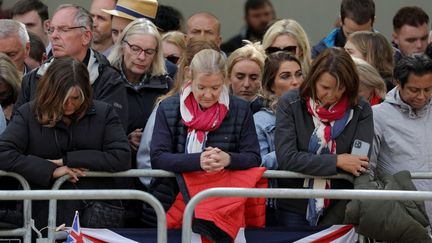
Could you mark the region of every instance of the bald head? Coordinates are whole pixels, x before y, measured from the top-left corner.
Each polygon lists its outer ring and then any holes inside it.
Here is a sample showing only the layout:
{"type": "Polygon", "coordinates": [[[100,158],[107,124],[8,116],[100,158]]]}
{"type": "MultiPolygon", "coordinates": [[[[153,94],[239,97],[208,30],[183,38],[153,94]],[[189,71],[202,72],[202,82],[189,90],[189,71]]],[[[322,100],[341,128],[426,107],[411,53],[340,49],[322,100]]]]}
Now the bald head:
{"type": "Polygon", "coordinates": [[[214,40],[219,46],[222,42],[222,38],[220,35],[220,23],[217,17],[209,13],[205,12],[198,12],[189,17],[187,24],[187,38],[189,39],[192,37],[200,37],[209,40],[214,40]]]}

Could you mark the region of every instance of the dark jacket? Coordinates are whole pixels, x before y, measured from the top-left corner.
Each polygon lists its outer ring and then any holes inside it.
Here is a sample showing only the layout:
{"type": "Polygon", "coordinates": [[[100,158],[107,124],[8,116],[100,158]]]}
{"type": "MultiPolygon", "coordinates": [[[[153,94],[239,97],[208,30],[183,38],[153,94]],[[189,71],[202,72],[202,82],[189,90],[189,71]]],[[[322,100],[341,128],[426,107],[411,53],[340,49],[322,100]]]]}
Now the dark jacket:
{"type": "MultiPolygon", "coordinates": [[[[151,145],[151,161],[153,169],[161,169],[179,173],[184,172],[197,171],[201,171],[200,162],[200,153],[185,154],[185,149],[187,133],[187,128],[182,122],[180,112],[180,99],[178,94],[161,102],[156,115],[156,120],[151,145]]],[[[230,100],[229,111],[218,129],[208,134],[206,146],[218,147],[222,150],[230,154],[232,163],[226,169],[240,170],[259,166],[261,162],[260,151],[252,115],[248,102],[234,96],[230,96],[230,100]]],[[[167,211],[173,202],[179,190],[176,180],[171,178],[157,178],[151,182],[149,190],[163,205],[167,211]]],[[[152,225],[155,221],[154,213],[148,207],[144,206],[143,215],[142,220],[147,224],[152,225]]]]}
{"type": "MultiPolygon", "coordinates": [[[[89,55],[89,63],[87,64],[93,89],[93,99],[103,101],[113,106],[119,117],[125,130],[127,129],[128,121],[128,106],[126,93],[120,74],[115,69],[111,67],[109,61],[103,55],[91,49],[88,54],[89,55]]],[[[40,67],[32,71],[23,77],[21,90],[14,108],[15,110],[25,103],[33,100],[36,94],[37,85],[40,78],[46,71],[53,59],[50,59],[40,67]]]]}
{"type": "MultiPolygon", "coordinates": [[[[344,172],[336,167],[337,155],[333,154],[322,154],[318,155],[308,152],[309,141],[315,127],[311,115],[308,113],[305,100],[300,98],[298,88],[288,92],[280,98],[276,114],[275,144],[277,161],[280,170],[287,170],[315,176],[328,176],[344,172]]],[[[372,111],[370,106],[364,99],[360,99],[359,104],[354,109],[353,116],[341,134],[336,139],[336,148],[337,154],[349,153],[351,152],[352,145],[354,140],[358,139],[366,142],[372,145],[373,135],[373,126],[372,111]]],[[[301,214],[306,214],[307,200],[298,200],[282,199],[277,201],[277,206],[282,209],[301,214]]],[[[278,185],[282,188],[303,188],[303,179],[278,179],[278,185]]],[[[331,180],[332,189],[343,188],[352,188],[352,184],[346,181],[338,180],[331,180]]],[[[338,200],[332,200],[333,203],[338,200]]]]}
{"type": "MultiPolygon", "coordinates": [[[[379,240],[391,242],[432,242],[425,227],[429,225],[429,221],[425,209],[424,202],[420,201],[404,200],[400,201],[390,200],[386,201],[360,200],[353,200],[347,206],[345,220],[344,224],[354,224],[358,233],[379,240]]],[[[411,179],[409,171],[402,171],[393,175],[389,175],[382,181],[376,181],[368,174],[364,174],[356,178],[354,184],[354,189],[387,190],[406,190],[415,191],[416,189],[411,179]]]]}
{"type": "Polygon", "coordinates": [[[173,80],[167,75],[154,76],[146,75],[138,86],[134,86],[127,81],[125,76],[123,75],[123,81],[127,91],[128,102],[128,106],[129,112],[128,117],[129,125],[128,123],[127,135],[133,131],[138,128],[144,128],[146,124],[148,119],[154,108],[156,99],[160,96],[164,95],[172,88],[173,84],[173,80]]]}
{"type": "MultiPolygon", "coordinates": [[[[57,166],[46,159],[56,159],[63,158],[64,163],[70,168],[84,168],[95,171],[101,171],[116,172],[130,169],[130,149],[119,119],[110,105],[95,100],[92,106],[81,120],[68,126],[60,120],[54,128],[43,127],[37,120],[32,107],[34,102],[27,103],[19,108],[6,130],[0,137],[0,162],[0,169],[18,173],[28,180],[32,189],[48,189],[52,186],[53,180],[52,175],[57,166]]],[[[65,183],[65,188],[80,188],[107,189],[115,187],[114,179],[81,178],[73,187],[71,183],[65,183]]],[[[75,209],[79,209],[79,202],[69,201],[61,201],[59,205],[58,215],[59,223],[71,223],[75,209]]],[[[36,225],[42,227],[46,226],[47,212],[47,204],[36,200],[33,204],[33,214],[36,218],[36,225]]]]}

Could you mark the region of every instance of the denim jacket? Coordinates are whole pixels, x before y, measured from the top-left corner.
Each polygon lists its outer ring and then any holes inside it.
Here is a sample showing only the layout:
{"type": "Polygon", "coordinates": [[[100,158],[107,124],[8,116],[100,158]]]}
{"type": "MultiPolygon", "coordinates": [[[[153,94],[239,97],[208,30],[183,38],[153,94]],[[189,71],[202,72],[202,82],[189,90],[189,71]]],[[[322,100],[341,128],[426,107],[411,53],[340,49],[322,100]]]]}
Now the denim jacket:
{"type": "Polygon", "coordinates": [[[275,127],[276,118],[274,112],[267,108],[263,108],[254,114],[254,118],[256,129],[257,134],[260,147],[260,151],[262,159],[262,164],[260,164],[268,169],[275,170],[279,167],[276,159],[274,139],[275,127]]]}

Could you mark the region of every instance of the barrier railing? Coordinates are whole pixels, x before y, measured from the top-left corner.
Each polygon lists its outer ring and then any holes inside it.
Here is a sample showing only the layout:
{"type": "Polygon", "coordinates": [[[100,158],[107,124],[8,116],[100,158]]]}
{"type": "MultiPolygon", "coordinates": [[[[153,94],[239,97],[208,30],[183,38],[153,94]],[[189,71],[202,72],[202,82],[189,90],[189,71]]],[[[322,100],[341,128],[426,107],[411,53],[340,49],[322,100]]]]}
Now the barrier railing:
{"type": "MultiPolygon", "coordinates": [[[[62,200],[74,200],[78,199],[91,200],[118,199],[131,199],[144,201],[152,206],[156,213],[157,219],[157,243],[163,243],[167,242],[167,237],[166,216],[162,205],[154,196],[146,192],[135,190],[32,190],[28,191],[0,191],[0,196],[1,200],[47,200],[51,199],[62,200]]],[[[29,240],[24,242],[30,242],[29,240]]],[[[53,240],[48,242],[54,242],[53,240]]]]}
{"type": "MultiPolygon", "coordinates": [[[[14,229],[6,230],[0,230],[0,236],[19,236],[23,237],[23,241],[26,242],[30,242],[31,238],[31,201],[27,199],[24,198],[23,203],[23,227],[14,229]]],[[[29,190],[31,189],[28,182],[20,175],[15,173],[10,172],[0,171],[0,176],[5,176],[15,178],[21,185],[23,190],[29,190]]]]}
{"type": "Polygon", "coordinates": [[[383,200],[432,200],[432,192],[420,191],[395,191],[373,190],[343,190],[303,189],[256,189],[234,188],[212,188],[200,192],[193,197],[191,199],[187,204],[183,215],[182,236],[182,243],[190,243],[191,238],[192,218],[195,207],[201,201],[209,197],[250,197],[261,198],[263,197],[301,199],[312,198],[345,199],[360,199],[383,200]]]}

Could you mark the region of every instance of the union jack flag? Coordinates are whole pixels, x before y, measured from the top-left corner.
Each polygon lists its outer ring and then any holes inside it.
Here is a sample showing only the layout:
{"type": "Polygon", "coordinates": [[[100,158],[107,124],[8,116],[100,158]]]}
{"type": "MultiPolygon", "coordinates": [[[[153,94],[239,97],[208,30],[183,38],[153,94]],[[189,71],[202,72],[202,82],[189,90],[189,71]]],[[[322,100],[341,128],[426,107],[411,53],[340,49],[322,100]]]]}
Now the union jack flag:
{"type": "Polygon", "coordinates": [[[66,243],[103,243],[106,241],[102,241],[89,236],[84,234],[83,233],[81,229],[79,219],[79,214],[76,210],[72,226],[69,231],[69,234],[67,238],[66,243]]]}

